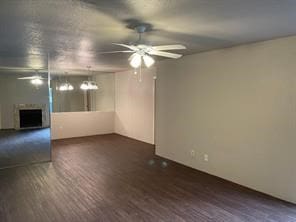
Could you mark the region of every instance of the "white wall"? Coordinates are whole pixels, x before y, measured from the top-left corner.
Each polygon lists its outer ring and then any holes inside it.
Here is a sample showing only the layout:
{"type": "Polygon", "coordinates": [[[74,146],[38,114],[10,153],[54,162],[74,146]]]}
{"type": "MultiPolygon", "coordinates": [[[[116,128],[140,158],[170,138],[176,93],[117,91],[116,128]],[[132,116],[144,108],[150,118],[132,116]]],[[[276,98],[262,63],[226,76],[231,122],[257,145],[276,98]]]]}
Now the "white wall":
{"type": "Polygon", "coordinates": [[[220,50],[187,56],[178,60],[167,60],[160,63],[157,70],[156,95],[156,154],[198,169],[275,196],[296,203],[296,85],[296,37],[291,37],[220,50]],[[189,153],[192,148],[196,151],[196,156],[192,158],[189,153]],[[204,161],[204,154],[209,154],[209,162],[204,161]]]}
{"type": "Polygon", "coordinates": [[[137,75],[134,75],[133,71],[120,72],[115,74],[115,132],[122,135],[126,136],[149,143],[154,145],[154,81],[155,71],[154,67],[149,69],[142,69],[142,81],[140,82],[137,75]]]}
{"type": "Polygon", "coordinates": [[[95,112],[76,112],[54,113],[51,114],[51,133],[52,139],[57,139],[86,136],[104,134],[114,133],[114,111],[106,112],[102,111],[97,111],[95,112]]]}

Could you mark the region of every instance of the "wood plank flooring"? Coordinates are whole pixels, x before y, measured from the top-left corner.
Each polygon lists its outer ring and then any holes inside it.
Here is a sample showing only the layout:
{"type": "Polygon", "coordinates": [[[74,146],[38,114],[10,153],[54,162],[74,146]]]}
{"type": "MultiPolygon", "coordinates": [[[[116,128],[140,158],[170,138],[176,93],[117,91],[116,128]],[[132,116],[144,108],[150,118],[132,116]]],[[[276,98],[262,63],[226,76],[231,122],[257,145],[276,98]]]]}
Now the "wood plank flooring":
{"type": "Polygon", "coordinates": [[[52,222],[117,221],[187,221],[203,222],[214,221],[222,221],[233,222],[248,221],[283,222],[296,221],[296,206],[209,175],[169,161],[163,164],[165,160],[154,155],[154,146],[117,135],[96,136],[53,141],[53,162],[9,169],[0,170],[0,222],[39,222],[48,221],[52,222]]]}

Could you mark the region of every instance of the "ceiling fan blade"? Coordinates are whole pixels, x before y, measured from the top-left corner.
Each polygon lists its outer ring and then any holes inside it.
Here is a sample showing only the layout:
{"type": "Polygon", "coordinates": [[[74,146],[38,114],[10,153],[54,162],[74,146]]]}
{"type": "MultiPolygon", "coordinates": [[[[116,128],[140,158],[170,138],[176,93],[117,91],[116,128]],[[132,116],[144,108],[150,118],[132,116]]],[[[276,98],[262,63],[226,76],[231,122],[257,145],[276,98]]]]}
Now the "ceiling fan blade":
{"type": "Polygon", "coordinates": [[[151,50],[149,53],[149,54],[159,56],[170,58],[172,58],[176,59],[182,57],[182,55],[180,54],[166,52],[154,50],[151,50]]]}
{"type": "Polygon", "coordinates": [[[123,53],[131,53],[135,51],[129,50],[124,50],[122,51],[115,51],[101,52],[97,53],[100,54],[108,54],[123,53]]]}
{"type": "Polygon", "coordinates": [[[114,45],[122,46],[123,47],[128,48],[134,51],[138,51],[138,48],[137,47],[133,45],[129,45],[116,43],[111,43],[114,45]]]}
{"type": "Polygon", "coordinates": [[[176,50],[185,49],[187,48],[183,45],[177,44],[175,45],[164,45],[156,46],[152,46],[152,49],[157,50],[165,50],[163,51],[170,50],[176,50]]]}
{"type": "Polygon", "coordinates": [[[26,80],[39,79],[47,79],[39,76],[30,76],[28,77],[23,77],[17,78],[21,80],[26,80]]]}
{"type": "Polygon", "coordinates": [[[22,80],[35,79],[37,77],[31,76],[30,77],[26,77],[16,78],[22,80]]]}

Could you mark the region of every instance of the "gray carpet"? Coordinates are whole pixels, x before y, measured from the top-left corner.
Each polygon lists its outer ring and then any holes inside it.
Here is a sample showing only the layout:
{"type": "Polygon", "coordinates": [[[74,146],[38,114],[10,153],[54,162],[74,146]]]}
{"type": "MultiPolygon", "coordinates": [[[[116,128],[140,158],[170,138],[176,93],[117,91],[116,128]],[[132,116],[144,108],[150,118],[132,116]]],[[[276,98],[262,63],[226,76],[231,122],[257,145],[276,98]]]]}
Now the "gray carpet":
{"type": "Polygon", "coordinates": [[[43,129],[23,130],[20,131],[12,130],[0,130],[0,168],[12,166],[17,165],[23,165],[28,163],[37,162],[41,162],[50,160],[50,128],[43,129]]]}

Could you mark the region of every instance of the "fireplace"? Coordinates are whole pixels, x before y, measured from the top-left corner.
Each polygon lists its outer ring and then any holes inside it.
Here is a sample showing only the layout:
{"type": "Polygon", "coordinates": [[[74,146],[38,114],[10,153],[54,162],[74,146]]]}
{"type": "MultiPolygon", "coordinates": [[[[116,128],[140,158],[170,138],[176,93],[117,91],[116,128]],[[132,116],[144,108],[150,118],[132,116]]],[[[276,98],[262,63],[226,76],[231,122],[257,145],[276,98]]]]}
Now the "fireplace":
{"type": "Polygon", "coordinates": [[[49,127],[49,112],[47,108],[47,104],[17,104],[15,105],[14,106],[14,128],[17,130],[28,129],[49,127]]]}
{"type": "Polygon", "coordinates": [[[23,110],[19,110],[20,126],[21,129],[28,128],[37,128],[42,127],[42,109],[27,109],[23,110]]]}

